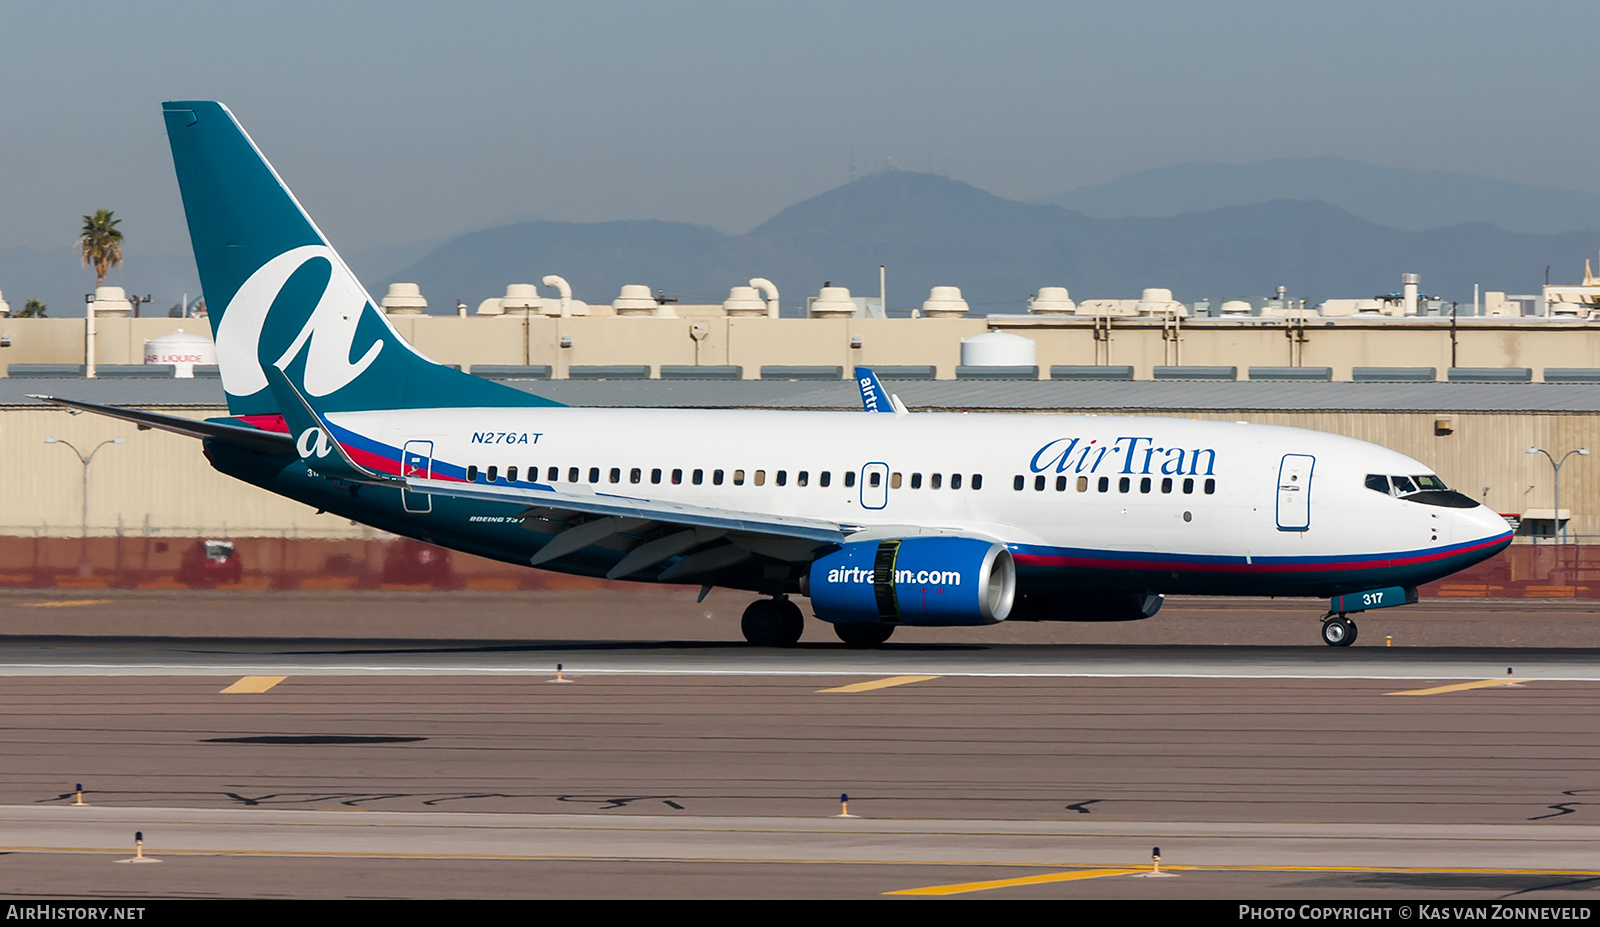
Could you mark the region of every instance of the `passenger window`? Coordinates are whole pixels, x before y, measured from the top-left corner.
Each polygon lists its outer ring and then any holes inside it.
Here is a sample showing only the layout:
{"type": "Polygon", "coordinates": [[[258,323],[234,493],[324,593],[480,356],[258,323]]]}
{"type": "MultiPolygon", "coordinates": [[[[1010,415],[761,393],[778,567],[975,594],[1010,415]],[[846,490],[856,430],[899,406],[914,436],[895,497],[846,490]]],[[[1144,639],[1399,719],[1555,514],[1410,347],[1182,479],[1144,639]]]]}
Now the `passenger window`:
{"type": "Polygon", "coordinates": [[[930,488],[936,490],[941,488],[942,479],[941,474],[935,473],[930,476],[930,488]]]}
{"type": "Polygon", "coordinates": [[[753,484],[756,486],[760,486],[764,485],[765,479],[765,470],[755,470],[753,476],[753,484]]]}
{"type": "Polygon", "coordinates": [[[1390,486],[1389,479],[1386,475],[1376,474],[1368,474],[1365,478],[1365,486],[1369,489],[1386,495],[1390,495],[1390,486]]]}
{"type": "Polygon", "coordinates": [[[780,486],[785,486],[787,483],[787,471],[781,470],[776,472],[775,477],[775,485],[780,486]]]}
{"type": "Polygon", "coordinates": [[[950,482],[950,489],[955,490],[961,489],[962,485],[962,475],[958,473],[951,475],[950,482]]]}
{"type": "Polygon", "coordinates": [[[1076,489],[1078,493],[1088,492],[1089,481],[1086,476],[1078,476],[1076,483],[1076,489]]]}
{"type": "Polygon", "coordinates": [[[678,485],[682,483],[683,477],[683,470],[680,468],[674,468],[671,473],[671,483],[674,485],[678,485]]]}
{"type": "Polygon", "coordinates": [[[1173,489],[1173,480],[1169,477],[1162,478],[1161,491],[1164,494],[1170,494],[1173,489]]]}
{"type": "Polygon", "coordinates": [[[703,485],[704,470],[700,469],[694,469],[692,476],[692,481],[693,485],[703,485]]]}
{"type": "Polygon", "coordinates": [[[588,480],[591,483],[599,483],[601,478],[601,470],[597,467],[592,467],[589,469],[588,480]]]}
{"type": "Polygon", "coordinates": [[[1128,477],[1120,477],[1118,485],[1118,491],[1121,493],[1129,493],[1131,489],[1131,479],[1128,477]]]}
{"type": "Polygon", "coordinates": [[[798,471],[796,478],[796,485],[799,487],[806,487],[809,483],[809,475],[808,471],[798,471]]]}
{"type": "Polygon", "coordinates": [[[571,467],[568,471],[568,482],[576,483],[580,481],[580,470],[576,467],[571,467]]]}
{"type": "Polygon", "coordinates": [[[971,479],[971,489],[974,491],[982,490],[983,478],[981,474],[974,474],[971,479]]]}
{"type": "Polygon", "coordinates": [[[1110,483],[1109,478],[1103,476],[1099,478],[1097,488],[1099,493],[1105,493],[1109,491],[1110,483]]]}
{"type": "Polygon", "coordinates": [[[1204,491],[1206,495],[1214,494],[1215,490],[1215,480],[1211,478],[1205,479],[1204,487],[1204,491]]]}
{"type": "Polygon", "coordinates": [[[632,468],[630,472],[630,483],[637,484],[641,482],[642,478],[642,472],[641,468],[632,468]]]}
{"type": "Polygon", "coordinates": [[[1149,477],[1143,477],[1140,482],[1140,492],[1146,494],[1150,493],[1152,488],[1152,479],[1149,477]]]}
{"type": "Polygon", "coordinates": [[[1061,492],[1066,490],[1068,483],[1067,478],[1063,475],[1056,476],[1055,487],[1056,491],[1061,492]]]}
{"type": "Polygon", "coordinates": [[[616,467],[610,469],[609,474],[609,479],[611,483],[619,483],[621,480],[621,472],[620,468],[614,468],[616,467]]]}
{"type": "Polygon", "coordinates": [[[1022,475],[1016,475],[1014,478],[1014,490],[1019,491],[1023,490],[1025,486],[1025,477],[1022,475]]]}
{"type": "Polygon", "coordinates": [[[920,489],[922,485],[922,474],[918,473],[914,473],[911,475],[910,486],[911,489],[920,489]]]}
{"type": "MultiPolygon", "coordinates": [[[[831,471],[823,471],[819,476],[819,486],[825,488],[829,486],[831,481],[831,471]]],[[[846,481],[846,485],[852,485],[851,475],[847,475],[846,481]]]]}
{"type": "Polygon", "coordinates": [[[745,479],[745,471],[741,469],[736,469],[732,475],[732,484],[738,486],[743,486],[745,479]]]}
{"type": "Polygon", "coordinates": [[[468,482],[477,482],[478,470],[476,465],[468,465],[466,478],[468,482]]]}
{"type": "Polygon", "coordinates": [[[712,472],[712,479],[713,485],[722,485],[724,478],[724,471],[717,469],[712,472]]]}
{"type": "Polygon", "coordinates": [[[651,484],[660,484],[662,481],[663,471],[659,468],[653,468],[651,472],[651,484]]]}
{"type": "Polygon", "coordinates": [[[892,472],[890,478],[890,489],[897,489],[901,488],[902,480],[902,474],[898,472],[892,472]]]}
{"type": "Polygon", "coordinates": [[[881,474],[874,470],[869,477],[869,486],[875,489],[879,487],[881,482],[881,474]]]}
{"type": "Polygon", "coordinates": [[[560,471],[558,467],[553,466],[548,468],[547,475],[547,482],[554,483],[558,482],[560,471]]]}
{"type": "Polygon", "coordinates": [[[1045,489],[1046,479],[1043,475],[1037,475],[1034,480],[1034,487],[1035,491],[1042,491],[1045,489]]]}
{"type": "MultiPolygon", "coordinates": [[[[853,488],[856,484],[856,473],[852,471],[844,473],[844,486],[847,488],[853,488]]],[[[826,473],[824,476],[823,486],[827,485],[826,473]]]]}
{"type": "Polygon", "coordinates": [[[1182,485],[1182,490],[1184,494],[1192,494],[1194,489],[1194,480],[1191,478],[1184,478],[1182,485]]]}
{"type": "Polygon", "coordinates": [[[487,470],[487,482],[493,483],[497,481],[497,466],[490,466],[487,470]]]}

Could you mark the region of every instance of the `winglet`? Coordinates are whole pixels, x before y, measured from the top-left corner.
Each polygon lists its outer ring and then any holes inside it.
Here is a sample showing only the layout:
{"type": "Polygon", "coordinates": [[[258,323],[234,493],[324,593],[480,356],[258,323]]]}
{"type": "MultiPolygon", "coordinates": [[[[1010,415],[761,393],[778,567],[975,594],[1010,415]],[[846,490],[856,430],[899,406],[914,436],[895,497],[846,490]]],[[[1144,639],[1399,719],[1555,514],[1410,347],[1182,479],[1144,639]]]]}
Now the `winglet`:
{"type": "Polygon", "coordinates": [[[855,366],[855,375],[860,392],[864,410],[870,412],[895,414],[895,410],[888,395],[874,372],[867,367],[855,366]]]}
{"type": "Polygon", "coordinates": [[[263,370],[291,434],[295,436],[295,449],[306,464],[322,476],[365,482],[388,482],[396,479],[393,475],[376,472],[355,462],[339,439],[336,427],[315,410],[279,367],[265,364],[263,370]]]}

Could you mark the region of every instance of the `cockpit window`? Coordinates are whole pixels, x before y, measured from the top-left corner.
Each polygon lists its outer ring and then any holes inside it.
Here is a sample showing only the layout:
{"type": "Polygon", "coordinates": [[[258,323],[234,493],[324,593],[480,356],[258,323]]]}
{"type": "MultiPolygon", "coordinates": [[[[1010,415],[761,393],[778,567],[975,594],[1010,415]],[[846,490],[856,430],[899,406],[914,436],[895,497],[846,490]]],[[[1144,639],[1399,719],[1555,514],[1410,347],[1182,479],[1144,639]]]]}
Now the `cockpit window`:
{"type": "Polygon", "coordinates": [[[1402,495],[1412,493],[1417,491],[1417,487],[1408,476],[1396,476],[1392,477],[1393,486],[1396,493],[1402,495]]]}
{"type": "Polygon", "coordinates": [[[1436,476],[1430,475],[1418,475],[1414,477],[1417,486],[1422,490],[1444,490],[1449,489],[1441,479],[1436,476]]]}
{"type": "Polygon", "coordinates": [[[1390,486],[1389,479],[1386,475],[1376,474],[1368,474],[1365,478],[1365,486],[1369,489],[1386,495],[1390,494],[1390,486]]]}

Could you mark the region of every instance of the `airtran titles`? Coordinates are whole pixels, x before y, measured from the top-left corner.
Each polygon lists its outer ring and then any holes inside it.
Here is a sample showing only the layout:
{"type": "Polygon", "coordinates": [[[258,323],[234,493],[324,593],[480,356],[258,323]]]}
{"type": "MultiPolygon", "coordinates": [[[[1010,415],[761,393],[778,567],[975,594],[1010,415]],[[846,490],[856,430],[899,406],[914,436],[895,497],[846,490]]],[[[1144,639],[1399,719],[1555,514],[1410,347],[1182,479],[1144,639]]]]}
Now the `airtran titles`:
{"type": "Polygon", "coordinates": [[[1212,448],[1171,448],[1156,446],[1154,438],[1125,436],[1104,443],[1098,439],[1058,438],[1041,447],[1032,457],[1029,468],[1035,473],[1047,472],[1088,474],[1107,473],[1148,475],[1153,474],[1197,476],[1213,476],[1217,452],[1212,448]]]}

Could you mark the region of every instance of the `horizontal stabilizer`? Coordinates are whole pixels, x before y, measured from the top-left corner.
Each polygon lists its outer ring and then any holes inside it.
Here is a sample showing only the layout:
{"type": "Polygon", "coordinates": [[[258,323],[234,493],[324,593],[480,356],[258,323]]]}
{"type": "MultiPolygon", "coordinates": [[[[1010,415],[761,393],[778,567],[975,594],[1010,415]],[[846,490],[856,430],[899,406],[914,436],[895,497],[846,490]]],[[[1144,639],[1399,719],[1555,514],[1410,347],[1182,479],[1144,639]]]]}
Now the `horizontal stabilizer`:
{"type": "Polygon", "coordinates": [[[30,393],[30,397],[50,404],[112,417],[136,424],[141,430],[157,429],[196,438],[215,440],[269,453],[295,453],[294,441],[289,435],[243,426],[211,421],[203,421],[55,397],[30,393]]]}

